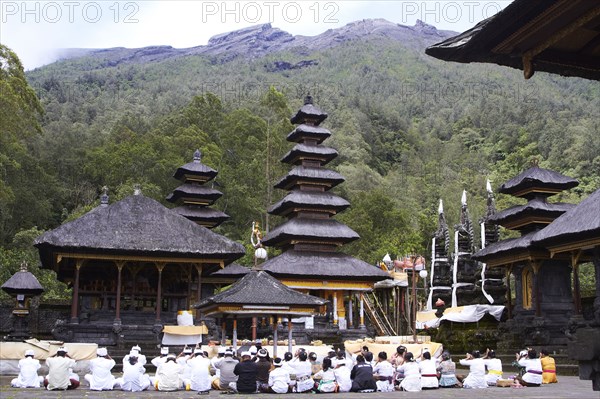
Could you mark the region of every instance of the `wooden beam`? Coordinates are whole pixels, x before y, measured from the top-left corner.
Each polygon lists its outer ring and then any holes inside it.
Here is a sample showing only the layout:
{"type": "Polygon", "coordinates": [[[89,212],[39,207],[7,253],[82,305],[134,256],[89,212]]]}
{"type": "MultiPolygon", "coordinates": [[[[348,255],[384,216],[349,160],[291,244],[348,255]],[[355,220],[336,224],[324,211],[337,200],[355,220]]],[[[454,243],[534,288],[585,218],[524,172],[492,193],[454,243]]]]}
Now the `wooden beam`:
{"type": "Polygon", "coordinates": [[[143,255],[120,255],[92,253],[81,253],[60,252],[56,253],[57,262],[59,262],[65,258],[70,258],[90,260],[102,260],[119,261],[117,260],[146,262],[153,263],[157,262],[172,263],[190,263],[213,264],[220,265],[222,269],[224,266],[224,259],[211,258],[209,259],[182,257],[183,258],[173,257],[164,257],[159,255],[155,256],[143,255]]]}

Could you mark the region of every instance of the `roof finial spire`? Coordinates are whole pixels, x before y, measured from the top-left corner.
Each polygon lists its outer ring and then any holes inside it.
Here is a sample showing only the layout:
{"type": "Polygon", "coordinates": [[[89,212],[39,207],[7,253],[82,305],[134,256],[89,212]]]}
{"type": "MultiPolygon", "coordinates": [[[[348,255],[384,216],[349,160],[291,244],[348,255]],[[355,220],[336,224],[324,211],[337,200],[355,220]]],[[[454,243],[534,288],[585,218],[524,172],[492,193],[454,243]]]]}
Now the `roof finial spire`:
{"type": "Polygon", "coordinates": [[[537,157],[533,157],[530,162],[531,166],[534,167],[539,167],[539,158],[537,157]]]}
{"type": "Polygon", "coordinates": [[[443,206],[443,201],[441,198],[439,201],[438,214],[443,214],[444,211],[443,206]]]}
{"type": "Polygon", "coordinates": [[[108,188],[107,186],[103,186],[102,189],[102,193],[100,197],[100,202],[101,206],[107,206],[109,202],[109,197],[107,193],[108,193],[108,188]]]}
{"type": "Polygon", "coordinates": [[[194,162],[201,162],[201,157],[202,155],[200,150],[199,149],[195,149],[197,150],[194,152],[193,159],[194,162]]]}
{"type": "Polygon", "coordinates": [[[461,201],[461,204],[464,206],[468,205],[467,204],[467,194],[466,190],[463,190],[461,201]]]}
{"type": "Polygon", "coordinates": [[[492,194],[493,192],[491,185],[491,183],[489,179],[487,179],[486,182],[486,189],[489,194],[492,194]]]}
{"type": "Polygon", "coordinates": [[[141,195],[141,188],[140,184],[134,184],[134,195],[141,195]]]}
{"type": "Polygon", "coordinates": [[[20,271],[23,272],[27,272],[28,270],[28,265],[27,261],[23,260],[20,266],[20,271]]]}
{"type": "Polygon", "coordinates": [[[313,99],[309,92],[308,91],[306,98],[305,96],[304,105],[312,105],[313,103],[313,99]]]}

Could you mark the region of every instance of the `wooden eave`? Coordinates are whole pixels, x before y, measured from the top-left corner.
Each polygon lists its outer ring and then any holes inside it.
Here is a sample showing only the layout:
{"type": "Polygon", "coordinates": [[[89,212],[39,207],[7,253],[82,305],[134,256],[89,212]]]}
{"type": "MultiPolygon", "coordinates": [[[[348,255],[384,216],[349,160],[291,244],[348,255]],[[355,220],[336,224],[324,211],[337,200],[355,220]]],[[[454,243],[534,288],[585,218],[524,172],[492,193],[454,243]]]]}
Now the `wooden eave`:
{"type": "Polygon", "coordinates": [[[199,183],[203,184],[213,179],[214,177],[215,176],[211,176],[192,174],[187,173],[183,175],[184,179],[184,182],[190,182],[199,183]]]}
{"type": "Polygon", "coordinates": [[[582,250],[588,250],[600,245],[600,237],[594,237],[596,238],[585,239],[552,245],[547,246],[550,253],[550,256],[554,258],[556,255],[573,251],[582,250]]]}
{"type": "Polygon", "coordinates": [[[54,254],[55,266],[64,259],[94,260],[117,261],[137,261],[135,262],[170,263],[205,264],[211,264],[218,265],[222,268],[224,268],[224,259],[205,259],[201,258],[179,257],[149,256],[147,255],[133,255],[117,254],[95,253],[61,252],[57,252],[54,254]]]}
{"type": "Polygon", "coordinates": [[[510,194],[516,197],[524,197],[529,196],[532,194],[541,194],[545,195],[550,196],[557,194],[565,190],[561,188],[543,187],[527,187],[523,189],[510,194]]]}
{"type": "Polygon", "coordinates": [[[317,309],[322,306],[308,307],[309,306],[283,305],[256,305],[234,304],[215,304],[202,309],[202,313],[205,315],[235,315],[245,317],[263,316],[280,314],[283,315],[296,315],[305,316],[314,315],[317,309]]]}
{"type": "Polygon", "coordinates": [[[522,217],[517,220],[510,220],[506,222],[498,223],[502,226],[507,229],[514,230],[518,230],[522,228],[526,227],[530,225],[547,225],[554,221],[556,218],[552,217],[532,216],[522,217]]]}
{"type": "Polygon", "coordinates": [[[356,280],[348,281],[346,276],[340,276],[340,278],[344,278],[344,280],[332,280],[331,278],[325,279],[317,279],[313,280],[309,278],[300,279],[284,278],[280,278],[280,281],[287,286],[294,289],[321,290],[342,290],[365,291],[369,291],[373,289],[375,282],[371,281],[364,281],[356,280]]]}
{"type": "Polygon", "coordinates": [[[485,260],[480,261],[486,263],[487,267],[500,267],[509,265],[513,263],[521,262],[526,261],[532,261],[539,260],[550,259],[550,252],[543,250],[536,250],[523,249],[519,250],[514,250],[504,254],[485,260]]]}

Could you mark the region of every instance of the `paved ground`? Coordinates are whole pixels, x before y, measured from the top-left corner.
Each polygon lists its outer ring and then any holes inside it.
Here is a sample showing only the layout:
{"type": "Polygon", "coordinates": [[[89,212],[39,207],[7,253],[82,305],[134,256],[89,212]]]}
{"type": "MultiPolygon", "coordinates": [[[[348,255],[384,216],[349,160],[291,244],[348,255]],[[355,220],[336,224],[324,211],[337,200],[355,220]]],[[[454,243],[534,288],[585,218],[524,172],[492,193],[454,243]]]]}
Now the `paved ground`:
{"type": "MultiPolygon", "coordinates": [[[[600,392],[593,392],[591,381],[582,381],[575,377],[559,376],[559,383],[535,388],[516,389],[512,388],[491,388],[483,390],[443,389],[413,393],[402,392],[361,394],[357,393],[329,394],[319,394],[318,397],[322,399],[343,398],[359,399],[400,398],[419,398],[458,399],[462,398],[477,399],[500,398],[504,399],[513,398],[531,398],[544,399],[581,398],[600,399],[600,392]]],[[[146,391],[139,393],[135,393],[116,391],[94,392],[82,387],[72,391],[52,392],[39,389],[14,389],[9,386],[11,377],[5,376],[0,376],[0,399],[36,399],[40,398],[57,399],[67,398],[104,399],[118,398],[137,399],[148,399],[163,398],[167,399],[216,398],[238,398],[275,399],[283,397],[290,399],[297,399],[306,398],[312,394],[289,394],[285,395],[267,394],[241,395],[222,395],[217,391],[211,391],[209,395],[198,395],[194,392],[168,392],[146,391]]]]}

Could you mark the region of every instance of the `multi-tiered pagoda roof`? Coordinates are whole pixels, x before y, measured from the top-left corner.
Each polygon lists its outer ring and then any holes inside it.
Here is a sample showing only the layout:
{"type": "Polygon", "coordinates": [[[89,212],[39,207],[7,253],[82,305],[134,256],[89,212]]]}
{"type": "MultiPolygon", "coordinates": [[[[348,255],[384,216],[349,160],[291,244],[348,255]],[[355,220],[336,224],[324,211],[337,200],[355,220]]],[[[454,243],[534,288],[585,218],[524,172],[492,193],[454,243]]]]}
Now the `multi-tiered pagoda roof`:
{"type": "Polygon", "coordinates": [[[175,189],[166,199],[173,203],[180,204],[173,211],[203,226],[210,228],[214,228],[230,218],[228,215],[216,209],[208,208],[217,200],[222,196],[221,192],[213,188],[205,186],[206,183],[211,181],[217,176],[218,172],[201,162],[201,152],[197,149],[194,154],[193,161],[182,166],[177,169],[174,175],[175,178],[183,182],[183,184],[175,189]]]}
{"type": "Polygon", "coordinates": [[[348,207],[349,202],[329,191],[344,181],[344,177],[338,173],[323,167],[338,155],[337,151],[321,144],[332,135],[329,130],[319,126],[328,115],[313,104],[312,97],[307,96],[303,107],[291,118],[291,122],[298,125],[287,137],[287,141],[296,142],[295,146],[282,158],[282,162],[293,165],[293,169],[274,186],[289,191],[286,197],[269,208],[270,214],[288,217],[286,221],[269,232],[262,242],[265,246],[275,246],[285,250],[282,254],[265,262],[261,267],[278,278],[295,278],[293,286],[301,287],[303,283],[298,279],[324,279],[343,280],[349,277],[362,281],[378,281],[389,277],[387,273],[372,265],[337,251],[343,245],[358,239],[360,235],[344,224],[331,218],[348,207]]]}

